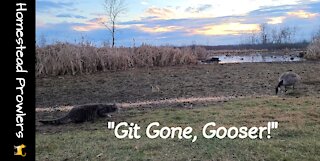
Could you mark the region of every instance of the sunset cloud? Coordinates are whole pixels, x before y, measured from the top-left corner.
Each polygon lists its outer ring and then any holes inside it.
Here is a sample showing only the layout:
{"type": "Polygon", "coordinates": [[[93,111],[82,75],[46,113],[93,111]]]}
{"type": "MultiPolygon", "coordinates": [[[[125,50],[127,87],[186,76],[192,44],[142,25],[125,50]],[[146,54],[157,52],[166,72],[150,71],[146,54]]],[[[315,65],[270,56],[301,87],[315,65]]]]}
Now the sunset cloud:
{"type": "Polygon", "coordinates": [[[145,17],[158,20],[180,19],[199,18],[204,18],[213,17],[214,15],[215,14],[210,11],[211,5],[199,5],[201,6],[193,7],[189,7],[185,8],[179,7],[163,7],[165,8],[152,7],[148,8],[145,12],[141,17],[141,18],[145,18],[145,17]]]}
{"type": "Polygon", "coordinates": [[[278,17],[276,17],[268,18],[268,22],[266,23],[271,24],[278,24],[283,23],[283,22],[286,17],[282,16],[278,17]]]}
{"type": "Polygon", "coordinates": [[[86,17],[80,15],[68,14],[60,14],[56,15],[56,17],[65,18],[71,18],[82,19],[86,19],[86,17]]]}
{"type": "Polygon", "coordinates": [[[297,17],[306,19],[315,17],[319,15],[319,13],[313,13],[307,12],[303,10],[300,10],[296,11],[286,13],[288,14],[288,15],[297,17]]]}
{"type": "MultiPolygon", "coordinates": [[[[175,44],[188,44],[192,41],[208,44],[212,43],[221,44],[239,43],[239,41],[252,32],[259,32],[259,24],[267,23],[270,29],[279,28],[283,26],[294,27],[298,28],[296,33],[297,41],[308,40],[320,24],[320,0],[225,0],[221,1],[217,0],[172,0],[168,1],[140,0],[131,0],[126,2],[128,9],[124,15],[120,15],[116,25],[117,31],[116,37],[119,45],[123,45],[132,44],[132,38],[138,42],[144,42],[158,44],[165,44],[169,42],[175,44]]],[[[37,37],[42,34],[47,36],[48,42],[53,42],[63,40],[74,42],[75,39],[84,35],[90,40],[97,42],[110,40],[110,36],[107,29],[104,25],[107,21],[103,5],[97,1],[93,1],[89,3],[82,1],[75,3],[71,0],[36,0],[36,27],[37,37]]]]}
{"type": "Polygon", "coordinates": [[[71,27],[73,28],[73,30],[85,32],[94,30],[101,29],[105,28],[105,27],[99,24],[93,23],[88,23],[82,26],[75,26],[71,27]]]}
{"type": "Polygon", "coordinates": [[[192,30],[192,34],[207,35],[237,35],[247,33],[251,33],[254,31],[259,31],[259,24],[250,24],[232,23],[223,23],[225,24],[212,25],[206,26],[202,28],[192,30]]]}
{"type": "Polygon", "coordinates": [[[96,19],[92,19],[80,25],[74,26],[71,28],[76,31],[86,32],[94,30],[103,29],[107,28],[104,26],[106,25],[102,25],[106,22],[106,19],[104,18],[94,18],[96,19]]]}
{"type": "MultiPolygon", "coordinates": [[[[102,18],[97,18],[89,20],[87,22],[80,24],[72,26],[72,29],[76,31],[86,32],[96,30],[107,29],[107,27],[105,25],[107,21],[108,20],[104,17],[102,18]]],[[[128,25],[119,24],[115,25],[116,29],[120,29],[129,28],[134,26],[136,25],[128,25]]]]}
{"type": "Polygon", "coordinates": [[[185,10],[186,12],[197,13],[210,9],[212,6],[211,4],[204,4],[206,5],[201,5],[197,7],[189,7],[185,10]]]}
{"type": "Polygon", "coordinates": [[[174,11],[172,9],[168,8],[164,8],[150,7],[152,8],[148,8],[146,12],[147,13],[149,17],[156,17],[158,19],[166,19],[173,18],[174,16],[174,11]]]}
{"type": "Polygon", "coordinates": [[[157,33],[172,32],[174,31],[183,29],[183,27],[179,26],[158,26],[160,25],[153,27],[147,27],[142,25],[138,25],[137,28],[142,31],[150,33],[157,33]]]}

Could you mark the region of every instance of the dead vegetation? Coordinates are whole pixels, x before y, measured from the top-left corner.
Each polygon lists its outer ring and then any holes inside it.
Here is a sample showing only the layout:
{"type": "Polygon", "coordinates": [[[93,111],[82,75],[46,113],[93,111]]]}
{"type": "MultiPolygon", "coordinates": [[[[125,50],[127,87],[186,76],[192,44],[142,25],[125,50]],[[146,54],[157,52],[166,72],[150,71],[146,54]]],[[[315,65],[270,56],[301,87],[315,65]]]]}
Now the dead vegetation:
{"type": "Polygon", "coordinates": [[[308,46],[306,55],[305,56],[306,59],[315,60],[320,60],[320,37],[318,38],[317,38],[308,46]]]}
{"type": "Polygon", "coordinates": [[[144,45],[134,48],[123,48],[125,47],[115,48],[105,47],[99,48],[92,46],[89,44],[80,44],[76,45],[67,43],[56,43],[56,44],[43,47],[36,47],[36,75],[41,77],[50,75],[52,76],[69,74],[73,75],[85,73],[94,73],[99,71],[116,70],[126,70],[130,68],[141,67],[170,66],[196,64],[199,58],[206,57],[202,53],[206,54],[205,49],[199,47],[194,49],[188,48],[178,48],[166,46],[160,47],[156,47],[148,45],[144,45]]]}

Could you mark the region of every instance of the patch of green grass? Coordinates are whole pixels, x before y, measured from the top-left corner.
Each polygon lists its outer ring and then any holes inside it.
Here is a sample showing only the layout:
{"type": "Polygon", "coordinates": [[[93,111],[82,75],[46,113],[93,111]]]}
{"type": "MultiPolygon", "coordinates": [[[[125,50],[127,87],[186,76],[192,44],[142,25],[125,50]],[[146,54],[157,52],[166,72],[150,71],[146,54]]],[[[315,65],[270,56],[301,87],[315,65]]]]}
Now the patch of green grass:
{"type": "MultiPolygon", "coordinates": [[[[84,124],[91,127],[89,128],[98,127],[97,130],[83,130],[75,128],[71,129],[65,128],[63,132],[42,134],[41,130],[36,133],[36,159],[40,161],[83,160],[129,160],[179,160],[183,161],[188,160],[297,160],[320,160],[320,111],[319,107],[314,105],[320,104],[320,100],[312,97],[290,98],[267,97],[269,98],[245,99],[236,100],[221,104],[205,107],[198,107],[191,109],[161,108],[142,112],[138,109],[131,109],[122,113],[115,117],[122,118],[115,122],[123,121],[139,123],[141,127],[140,133],[142,137],[138,140],[134,139],[117,139],[114,135],[112,130],[107,130],[105,119],[93,123],[84,124]],[[205,124],[209,122],[216,122],[217,126],[246,126],[250,127],[255,126],[266,126],[268,121],[279,121],[279,128],[271,131],[272,139],[232,139],[205,139],[202,135],[202,129],[205,124]],[[159,121],[162,126],[179,126],[184,127],[191,126],[193,129],[193,135],[197,135],[198,139],[193,144],[190,140],[168,139],[150,139],[146,137],[145,132],[146,127],[150,122],[159,121]],[[125,117],[127,113],[131,117],[125,117]]],[[[75,124],[71,126],[83,126],[75,124]]]]}

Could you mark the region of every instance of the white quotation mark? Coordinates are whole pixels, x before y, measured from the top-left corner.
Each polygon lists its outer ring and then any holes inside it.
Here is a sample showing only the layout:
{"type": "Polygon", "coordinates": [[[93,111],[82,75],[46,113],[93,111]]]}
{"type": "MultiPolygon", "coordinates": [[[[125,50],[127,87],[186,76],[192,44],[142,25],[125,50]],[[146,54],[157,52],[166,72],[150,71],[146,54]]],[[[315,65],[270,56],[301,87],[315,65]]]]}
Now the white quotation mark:
{"type": "Polygon", "coordinates": [[[271,129],[277,129],[278,127],[278,122],[268,122],[268,124],[267,128],[268,134],[267,138],[270,139],[271,138],[270,131],[271,133],[271,129]]]}
{"type": "Polygon", "coordinates": [[[107,128],[110,129],[114,129],[115,127],[115,122],[108,122],[108,124],[107,128]]]}

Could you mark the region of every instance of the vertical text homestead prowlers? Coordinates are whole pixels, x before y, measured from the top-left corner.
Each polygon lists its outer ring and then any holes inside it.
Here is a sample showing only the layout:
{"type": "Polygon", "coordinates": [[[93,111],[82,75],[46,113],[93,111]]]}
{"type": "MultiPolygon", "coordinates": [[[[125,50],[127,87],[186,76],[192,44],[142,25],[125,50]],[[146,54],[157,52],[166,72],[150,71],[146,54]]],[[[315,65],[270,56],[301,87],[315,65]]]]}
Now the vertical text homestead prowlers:
{"type": "Polygon", "coordinates": [[[24,124],[24,116],[27,114],[23,112],[23,98],[24,92],[23,88],[25,87],[26,83],[25,78],[21,77],[23,73],[27,73],[28,71],[23,69],[23,57],[24,53],[23,50],[27,48],[24,45],[23,37],[24,35],[23,16],[23,12],[27,11],[26,4],[27,3],[16,3],[16,54],[16,83],[19,83],[16,87],[16,93],[17,91],[16,100],[16,126],[18,130],[15,132],[17,138],[21,139],[23,138],[24,124]]]}

